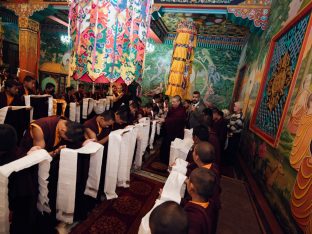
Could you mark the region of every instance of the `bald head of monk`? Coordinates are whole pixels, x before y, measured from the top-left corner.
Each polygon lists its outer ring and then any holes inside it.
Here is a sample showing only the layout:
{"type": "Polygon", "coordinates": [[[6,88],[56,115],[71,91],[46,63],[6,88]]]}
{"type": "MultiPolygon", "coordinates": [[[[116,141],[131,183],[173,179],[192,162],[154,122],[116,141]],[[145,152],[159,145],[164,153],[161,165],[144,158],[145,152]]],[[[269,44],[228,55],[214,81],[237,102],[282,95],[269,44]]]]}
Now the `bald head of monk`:
{"type": "Polygon", "coordinates": [[[149,221],[149,224],[151,231],[152,234],[187,234],[188,232],[188,222],[186,213],[184,211],[180,205],[175,202],[171,201],[167,201],[156,207],[151,213],[149,221]]]}
{"type": "Polygon", "coordinates": [[[193,159],[196,164],[200,167],[207,164],[211,164],[211,163],[215,162],[215,151],[214,147],[211,143],[207,142],[199,142],[195,147],[193,153],[193,159]]]}
{"type": "Polygon", "coordinates": [[[213,196],[215,185],[216,187],[216,174],[211,170],[204,168],[198,168],[194,170],[193,170],[188,181],[187,182],[187,189],[193,200],[200,202],[206,202],[213,196]]]}

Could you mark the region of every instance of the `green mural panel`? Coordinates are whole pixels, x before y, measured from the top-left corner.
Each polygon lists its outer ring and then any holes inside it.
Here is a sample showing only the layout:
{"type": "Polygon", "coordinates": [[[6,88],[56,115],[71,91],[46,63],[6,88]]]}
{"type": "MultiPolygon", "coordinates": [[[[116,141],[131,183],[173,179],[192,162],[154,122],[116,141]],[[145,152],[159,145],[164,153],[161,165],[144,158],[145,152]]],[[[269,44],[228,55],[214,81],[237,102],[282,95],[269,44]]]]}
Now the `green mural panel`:
{"type": "MultiPolygon", "coordinates": [[[[240,51],[214,48],[207,48],[197,47],[195,50],[195,55],[193,65],[193,69],[191,77],[192,89],[200,91],[201,94],[205,102],[211,102],[221,108],[228,108],[231,101],[235,78],[241,52],[240,51]]],[[[142,85],[144,95],[151,96],[159,91],[163,87],[164,92],[168,80],[173,46],[165,44],[156,44],[150,41],[149,43],[145,57],[145,62],[142,85]]]]}
{"type": "Polygon", "coordinates": [[[68,68],[68,64],[70,56],[69,49],[69,44],[66,40],[67,34],[64,30],[64,32],[56,32],[42,31],[40,36],[41,36],[40,60],[40,64],[41,64],[49,62],[57,63],[62,65],[66,68],[68,68]],[[63,37],[63,42],[62,40],[63,37]]]}

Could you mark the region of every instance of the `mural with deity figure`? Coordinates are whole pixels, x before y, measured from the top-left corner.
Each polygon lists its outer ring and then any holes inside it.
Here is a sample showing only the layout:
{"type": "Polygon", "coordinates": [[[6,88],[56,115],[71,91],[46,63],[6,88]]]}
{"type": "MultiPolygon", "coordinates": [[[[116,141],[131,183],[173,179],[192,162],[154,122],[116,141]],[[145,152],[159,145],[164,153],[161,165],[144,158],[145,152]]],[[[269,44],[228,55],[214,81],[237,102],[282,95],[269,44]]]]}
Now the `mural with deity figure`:
{"type": "Polygon", "coordinates": [[[311,210],[312,202],[312,163],[311,159],[312,123],[312,88],[311,84],[312,74],[312,33],[308,34],[307,43],[303,52],[303,56],[296,82],[291,98],[290,103],[285,120],[283,124],[281,136],[277,147],[273,148],[249,130],[249,124],[256,102],[257,97],[264,71],[264,64],[268,51],[270,41],[275,34],[295,17],[302,8],[307,5],[308,1],[288,0],[284,0],[277,2],[273,0],[272,5],[273,10],[269,20],[272,23],[268,28],[260,37],[253,35],[249,41],[245,59],[241,59],[242,63],[239,66],[247,64],[248,70],[243,81],[245,86],[240,99],[244,106],[245,128],[240,145],[241,154],[245,162],[247,162],[258,184],[263,192],[277,219],[280,223],[285,233],[311,233],[312,229],[312,214],[311,210]]]}
{"type": "MultiPolygon", "coordinates": [[[[192,91],[199,90],[205,102],[212,102],[220,108],[228,108],[231,101],[234,84],[237,72],[237,68],[239,61],[241,51],[237,50],[232,50],[217,48],[208,48],[196,47],[191,76],[192,91]]],[[[144,66],[142,85],[144,94],[148,96],[152,96],[157,93],[164,92],[167,85],[173,46],[168,44],[157,44],[149,41],[146,52],[144,66]]]]}

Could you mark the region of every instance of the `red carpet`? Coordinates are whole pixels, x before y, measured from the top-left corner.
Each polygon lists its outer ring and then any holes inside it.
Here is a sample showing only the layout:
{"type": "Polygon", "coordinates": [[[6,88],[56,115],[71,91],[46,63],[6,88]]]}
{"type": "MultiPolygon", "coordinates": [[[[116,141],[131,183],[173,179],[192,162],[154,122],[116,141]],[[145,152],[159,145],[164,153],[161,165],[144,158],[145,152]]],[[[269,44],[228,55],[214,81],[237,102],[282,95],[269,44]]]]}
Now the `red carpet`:
{"type": "Polygon", "coordinates": [[[154,153],[150,155],[148,159],[144,163],[142,167],[142,170],[146,171],[162,176],[167,177],[169,176],[169,172],[167,171],[168,167],[168,166],[162,163],[159,158],[160,150],[161,149],[157,148],[154,153]]]}
{"type": "Polygon", "coordinates": [[[117,193],[119,197],[116,199],[105,201],[96,207],[91,213],[86,220],[76,226],[71,233],[97,233],[110,234],[137,233],[142,218],[153,206],[155,201],[158,196],[159,189],[163,187],[162,183],[137,175],[132,175],[130,184],[130,188],[118,188],[117,193]]]}

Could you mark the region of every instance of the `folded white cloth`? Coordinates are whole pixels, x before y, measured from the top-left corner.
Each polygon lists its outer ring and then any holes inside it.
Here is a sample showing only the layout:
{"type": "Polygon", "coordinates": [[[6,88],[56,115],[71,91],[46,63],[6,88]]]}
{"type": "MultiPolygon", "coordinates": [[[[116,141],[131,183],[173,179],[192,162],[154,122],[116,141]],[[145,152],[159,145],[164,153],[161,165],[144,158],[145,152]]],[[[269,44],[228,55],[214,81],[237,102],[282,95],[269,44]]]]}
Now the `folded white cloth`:
{"type": "Polygon", "coordinates": [[[57,215],[56,216],[58,220],[68,223],[73,223],[73,218],[75,207],[76,179],[77,173],[77,167],[78,153],[85,154],[90,154],[90,163],[89,168],[88,177],[84,194],[88,195],[94,198],[98,197],[97,196],[101,173],[102,162],[104,146],[100,144],[94,142],[90,142],[79,149],[74,150],[66,148],[61,150],[60,160],[59,167],[59,175],[57,193],[57,204],[56,202],[57,215]]]}
{"type": "Polygon", "coordinates": [[[152,209],[142,218],[138,233],[139,234],[151,234],[151,231],[149,225],[149,220],[151,212],[158,206],[163,203],[165,202],[165,201],[157,199],[155,202],[155,203],[152,209]]]}
{"type": "MultiPolygon", "coordinates": [[[[185,191],[185,186],[184,182],[187,177],[176,171],[172,171],[169,176],[163,188],[163,190],[160,199],[157,199],[152,209],[142,218],[138,233],[141,234],[150,234],[151,232],[149,226],[149,220],[151,212],[158,206],[164,202],[167,201],[174,201],[178,203],[182,202],[181,201],[182,195],[185,191]]],[[[181,166],[185,163],[183,162],[179,162],[178,160],[178,165],[181,166]]]]}
{"type": "Polygon", "coordinates": [[[159,123],[158,121],[156,124],[156,131],[157,135],[160,135],[161,125],[160,121],[159,123]]]}
{"type": "Polygon", "coordinates": [[[120,183],[121,185],[125,183],[127,179],[128,171],[127,171],[133,145],[131,145],[132,139],[130,142],[130,138],[136,133],[133,133],[133,128],[126,128],[110,132],[109,139],[107,158],[106,170],[104,190],[107,199],[113,199],[118,197],[116,193],[116,188],[119,175],[120,177],[120,183]],[[125,151],[130,151],[126,155],[124,159],[125,151]],[[125,162],[121,162],[121,160],[126,160],[125,162]]]}
{"type": "Polygon", "coordinates": [[[181,195],[181,190],[184,183],[187,177],[184,175],[176,171],[171,171],[171,172],[167,180],[166,181],[165,185],[161,194],[161,198],[160,199],[164,201],[174,201],[178,203],[182,202],[181,201],[182,196],[181,195]]]}
{"type": "Polygon", "coordinates": [[[175,171],[184,175],[186,175],[187,170],[188,162],[180,158],[176,158],[175,163],[176,164],[172,167],[172,171],[175,171]]]}
{"type": "Polygon", "coordinates": [[[34,165],[39,164],[38,176],[39,190],[37,205],[38,210],[42,212],[44,211],[49,212],[51,211],[48,204],[49,200],[47,194],[48,196],[48,183],[47,178],[49,177],[50,163],[52,159],[47,151],[42,149],[35,151],[28,155],[24,157],[7,164],[0,167],[0,233],[9,233],[9,213],[8,190],[8,178],[12,172],[17,172],[30,167],[34,165]]]}
{"type": "Polygon", "coordinates": [[[80,105],[78,103],[72,102],[69,105],[69,119],[74,122],[78,122],[79,124],[80,120],[80,105]]]}
{"type": "Polygon", "coordinates": [[[117,186],[126,188],[129,187],[130,177],[130,172],[134,154],[135,148],[138,129],[133,126],[127,126],[126,130],[127,129],[131,130],[130,131],[124,134],[122,138],[121,150],[119,151],[121,152],[120,156],[118,172],[117,186]]]}
{"type": "Polygon", "coordinates": [[[87,119],[88,115],[90,115],[93,110],[94,104],[94,99],[90,98],[84,98],[83,101],[82,109],[83,107],[82,113],[82,117],[83,119],[87,119]]]}
{"type": "Polygon", "coordinates": [[[149,143],[149,148],[152,149],[153,149],[153,147],[156,131],[156,126],[157,122],[158,121],[154,120],[153,119],[151,127],[151,131],[149,143]]]}
{"type": "Polygon", "coordinates": [[[142,165],[142,158],[146,149],[148,145],[149,136],[150,124],[150,118],[146,117],[139,119],[139,124],[136,124],[137,129],[138,127],[137,142],[137,147],[134,164],[135,168],[140,168],[142,165]]]}
{"type": "Polygon", "coordinates": [[[193,140],[189,138],[183,139],[184,140],[177,138],[172,142],[171,141],[170,154],[169,161],[169,165],[172,165],[175,161],[178,158],[182,158],[180,159],[186,160],[188,153],[193,144],[193,140]]]}
{"type": "Polygon", "coordinates": [[[184,139],[188,139],[186,138],[191,139],[193,138],[193,129],[184,129],[184,139]]]}
{"type": "Polygon", "coordinates": [[[96,114],[101,114],[105,111],[106,107],[106,99],[100,99],[98,100],[94,100],[93,105],[94,103],[94,107],[93,108],[96,114]]]}
{"type": "MultiPolygon", "coordinates": [[[[46,95],[28,95],[24,96],[25,100],[25,105],[27,106],[31,106],[31,98],[42,98],[49,97],[48,100],[48,116],[52,116],[53,114],[53,97],[50,95],[44,94],[46,95]]],[[[30,121],[34,120],[33,119],[33,113],[34,109],[32,107],[31,112],[31,117],[30,121]]]]}
{"type": "Polygon", "coordinates": [[[107,96],[106,99],[107,99],[111,109],[113,106],[113,96],[107,96]]]}
{"type": "Polygon", "coordinates": [[[4,124],[4,123],[7,113],[9,107],[7,106],[0,109],[0,124],[4,124]]]}

